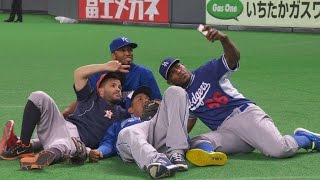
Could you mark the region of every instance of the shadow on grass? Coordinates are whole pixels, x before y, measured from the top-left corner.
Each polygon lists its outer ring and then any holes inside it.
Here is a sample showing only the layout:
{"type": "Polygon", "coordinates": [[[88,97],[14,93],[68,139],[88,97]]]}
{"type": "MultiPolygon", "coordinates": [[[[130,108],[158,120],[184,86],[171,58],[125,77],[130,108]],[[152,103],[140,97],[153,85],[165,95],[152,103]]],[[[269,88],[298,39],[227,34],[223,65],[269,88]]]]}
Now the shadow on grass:
{"type": "Polygon", "coordinates": [[[294,156],[287,158],[278,158],[268,157],[259,152],[255,151],[251,153],[243,154],[228,155],[228,159],[233,160],[242,160],[259,161],[279,161],[291,159],[298,158],[304,156],[310,156],[317,152],[311,152],[305,151],[301,150],[303,151],[298,151],[294,156]]]}
{"type": "Polygon", "coordinates": [[[124,162],[118,157],[113,157],[111,158],[103,159],[98,162],[88,162],[88,161],[83,165],[76,165],[67,163],[63,163],[63,162],[56,165],[53,165],[60,169],[67,169],[73,171],[73,169],[78,172],[81,176],[82,170],[87,174],[89,172],[96,175],[110,178],[111,176],[116,179],[149,179],[149,177],[145,171],[140,170],[140,169],[136,164],[135,162],[129,163],[124,162]]]}

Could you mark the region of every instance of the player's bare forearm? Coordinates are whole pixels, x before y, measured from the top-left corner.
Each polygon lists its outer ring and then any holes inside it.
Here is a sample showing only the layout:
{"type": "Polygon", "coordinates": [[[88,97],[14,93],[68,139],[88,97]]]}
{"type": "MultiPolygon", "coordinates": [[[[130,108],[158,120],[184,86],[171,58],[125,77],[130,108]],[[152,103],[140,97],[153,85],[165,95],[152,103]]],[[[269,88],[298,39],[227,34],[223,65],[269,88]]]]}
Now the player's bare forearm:
{"type": "Polygon", "coordinates": [[[123,65],[118,61],[117,61],[113,60],[115,61],[110,61],[106,63],[102,64],[93,64],[84,66],[77,68],[74,72],[74,77],[75,89],[78,91],[82,89],[86,84],[88,80],[89,77],[94,74],[105,71],[110,71],[114,72],[116,71],[120,72],[127,73],[129,68],[130,68],[130,65],[123,65]]]}
{"type": "Polygon", "coordinates": [[[234,42],[226,35],[224,37],[220,39],[220,41],[223,47],[226,60],[228,65],[230,69],[232,69],[236,68],[238,61],[239,63],[240,57],[240,53],[234,42]]]}
{"type": "Polygon", "coordinates": [[[215,40],[219,40],[221,43],[223,47],[226,60],[230,69],[234,69],[239,61],[240,59],[240,53],[234,42],[225,34],[218,30],[207,25],[205,25],[202,31],[207,31],[206,37],[210,42],[214,42],[215,40]]]}

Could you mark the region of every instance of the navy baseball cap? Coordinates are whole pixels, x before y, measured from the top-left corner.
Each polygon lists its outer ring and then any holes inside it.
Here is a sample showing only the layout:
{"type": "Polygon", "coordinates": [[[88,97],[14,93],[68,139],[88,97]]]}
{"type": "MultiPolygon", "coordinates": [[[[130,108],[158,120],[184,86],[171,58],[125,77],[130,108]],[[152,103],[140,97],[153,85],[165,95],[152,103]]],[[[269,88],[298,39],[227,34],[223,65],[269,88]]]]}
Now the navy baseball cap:
{"type": "Polygon", "coordinates": [[[136,43],[131,42],[129,38],[123,37],[118,37],[116,38],[111,42],[109,46],[110,48],[110,52],[112,53],[117,50],[123,47],[128,46],[129,46],[134,49],[135,48],[138,46],[136,43]]]}
{"type": "Polygon", "coordinates": [[[135,97],[137,95],[141,93],[145,94],[146,95],[151,99],[152,93],[151,89],[147,86],[141,86],[139,87],[134,91],[129,94],[126,98],[125,103],[125,107],[127,110],[130,106],[132,101],[135,97]]]}
{"type": "Polygon", "coordinates": [[[161,64],[159,70],[159,72],[165,80],[168,80],[168,73],[170,69],[175,63],[179,63],[180,61],[180,60],[175,58],[169,57],[165,59],[164,59],[161,64]]]}

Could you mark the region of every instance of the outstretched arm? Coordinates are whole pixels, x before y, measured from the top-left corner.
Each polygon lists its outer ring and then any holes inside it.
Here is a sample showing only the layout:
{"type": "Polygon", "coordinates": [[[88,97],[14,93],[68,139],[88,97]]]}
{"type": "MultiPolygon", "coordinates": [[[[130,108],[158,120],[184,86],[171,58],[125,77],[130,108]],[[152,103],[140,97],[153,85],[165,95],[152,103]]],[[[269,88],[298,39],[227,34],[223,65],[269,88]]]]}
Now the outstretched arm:
{"type": "Polygon", "coordinates": [[[129,68],[130,68],[130,65],[123,65],[118,61],[114,60],[103,64],[96,64],[88,65],[77,68],[74,72],[74,76],[75,90],[78,91],[82,89],[86,84],[90,76],[96,73],[104,71],[111,71],[115,72],[116,71],[120,72],[127,73],[129,68]]]}
{"type": "Polygon", "coordinates": [[[206,25],[203,30],[204,31],[208,31],[208,33],[206,36],[207,39],[212,42],[216,40],[219,40],[221,43],[223,47],[226,60],[228,65],[230,69],[232,69],[236,68],[238,61],[239,63],[240,57],[240,53],[234,42],[225,34],[211,27],[206,25]]]}

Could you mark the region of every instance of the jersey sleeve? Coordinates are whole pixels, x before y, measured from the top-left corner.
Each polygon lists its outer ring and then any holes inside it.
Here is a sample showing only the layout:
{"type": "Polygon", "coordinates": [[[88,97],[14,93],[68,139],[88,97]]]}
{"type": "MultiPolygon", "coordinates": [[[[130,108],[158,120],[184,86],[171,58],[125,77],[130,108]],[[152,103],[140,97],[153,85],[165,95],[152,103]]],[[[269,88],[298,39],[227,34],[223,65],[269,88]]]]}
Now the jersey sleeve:
{"type": "Polygon", "coordinates": [[[107,130],[102,140],[98,149],[102,152],[103,156],[103,158],[106,158],[117,154],[116,150],[115,145],[116,145],[117,137],[120,131],[120,123],[121,123],[120,121],[112,124],[107,130]]]}
{"type": "Polygon", "coordinates": [[[77,101],[82,101],[87,99],[93,96],[94,94],[94,90],[91,86],[89,82],[89,80],[87,83],[81,90],[77,91],[76,90],[74,85],[74,90],[77,97],[77,101]]]}
{"type": "Polygon", "coordinates": [[[203,66],[198,69],[201,71],[206,71],[202,73],[205,74],[210,74],[214,73],[214,79],[217,80],[219,79],[227,73],[229,72],[233,72],[238,70],[239,68],[239,64],[236,65],[238,66],[234,69],[233,70],[229,68],[229,67],[223,54],[222,56],[217,59],[213,59],[203,66]]]}
{"type": "Polygon", "coordinates": [[[147,72],[146,70],[146,74],[142,79],[142,80],[141,84],[144,85],[148,86],[151,90],[152,91],[152,95],[151,99],[162,99],[161,93],[155,78],[153,74],[149,69],[147,72]]]}

